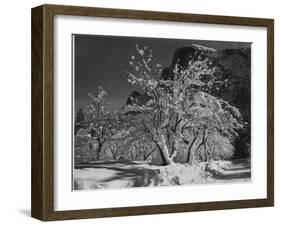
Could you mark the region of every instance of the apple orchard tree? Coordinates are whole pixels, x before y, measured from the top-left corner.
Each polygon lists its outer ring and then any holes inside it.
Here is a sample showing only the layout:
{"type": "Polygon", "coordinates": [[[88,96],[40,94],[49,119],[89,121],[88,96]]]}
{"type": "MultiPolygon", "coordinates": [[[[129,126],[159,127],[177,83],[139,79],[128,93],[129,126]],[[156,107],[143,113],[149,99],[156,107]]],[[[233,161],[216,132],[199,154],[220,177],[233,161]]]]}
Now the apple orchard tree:
{"type": "Polygon", "coordinates": [[[126,106],[125,113],[131,129],[134,133],[144,137],[156,146],[161,158],[162,165],[169,165],[175,163],[175,158],[180,152],[184,152],[186,157],[186,162],[191,162],[195,160],[203,161],[207,161],[211,159],[222,159],[232,155],[233,149],[231,144],[237,135],[237,131],[243,127],[242,117],[239,110],[224,100],[213,95],[210,91],[214,85],[218,83],[222,84],[226,81],[219,81],[217,76],[220,72],[209,57],[199,50],[195,51],[194,57],[190,57],[184,66],[177,63],[172,69],[172,75],[169,79],[161,77],[162,67],[153,56],[152,51],[146,47],[141,48],[136,44],[136,55],[132,56],[129,63],[132,69],[128,73],[128,81],[142,90],[143,94],[147,97],[147,101],[143,103],[137,100],[132,104],[126,106]]]}

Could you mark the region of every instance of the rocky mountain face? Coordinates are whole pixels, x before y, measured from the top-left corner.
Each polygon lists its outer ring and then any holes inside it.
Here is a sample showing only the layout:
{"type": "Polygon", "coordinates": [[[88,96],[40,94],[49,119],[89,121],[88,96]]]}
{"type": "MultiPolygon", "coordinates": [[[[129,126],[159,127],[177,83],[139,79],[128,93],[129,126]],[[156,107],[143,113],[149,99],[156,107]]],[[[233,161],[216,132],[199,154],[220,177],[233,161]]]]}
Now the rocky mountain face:
{"type": "Polygon", "coordinates": [[[137,104],[141,105],[147,103],[148,100],[152,98],[148,96],[148,95],[140,93],[139,91],[133,91],[129,96],[126,102],[126,105],[130,105],[137,104]]]}

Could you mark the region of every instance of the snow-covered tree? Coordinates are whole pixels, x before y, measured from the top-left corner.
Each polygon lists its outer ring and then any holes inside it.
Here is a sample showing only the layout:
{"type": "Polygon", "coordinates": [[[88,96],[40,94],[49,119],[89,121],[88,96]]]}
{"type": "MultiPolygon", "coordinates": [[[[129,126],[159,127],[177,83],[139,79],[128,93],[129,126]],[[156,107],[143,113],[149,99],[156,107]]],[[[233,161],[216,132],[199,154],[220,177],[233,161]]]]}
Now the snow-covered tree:
{"type": "Polygon", "coordinates": [[[86,121],[88,126],[87,130],[90,136],[90,141],[89,145],[90,151],[95,151],[95,159],[99,161],[102,148],[106,141],[111,137],[114,130],[113,126],[111,122],[111,114],[108,109],[108,105],[106,101],[107,93],[103,87],[98,87],[97,93],[93,94],[89,93],[89,103],[86,110],[86,121]]]}
{"type": "MultiPolygon", "coordinates": [[[[215,84],[224,82],[217,79],[216,73],[219,73],[217,67],[212,64],[212,60],[207,57],[201,50],[196,51],[196,57],[190,58],[185,64],[185,68],[181,65],[177,64],[172,69],[172,77],[167,80],[161,78],[162,67],[152,55],[152,51],[145,47],[141,48],[136,44],[137,54],[131,57],[130,64],[132,69],[128,74],[128,80],[131,84],[139,87],[147,98],[145,102],[142,102],[137,99],[125,108],[125,113],[127,118],[127,122],[136,132],[140,133],[156,145],[160,155],[163,165],[173,164],[181,145],[189,145],[187,156],[194,156],[199,155],[200,148],[208,142],[215,141],[214,137],[220,136],[223,140],[228,139],[229,141],[238,134],[235,131],[243,126],[240,122],[241,115],[238,109],[222,99],[214,96],[208,92],[215,84]],[[191,147],[201,138],[200,147],[196,149],[191,147]]],[[[218,150],[213,151],[218,152],[218,150]]]]}

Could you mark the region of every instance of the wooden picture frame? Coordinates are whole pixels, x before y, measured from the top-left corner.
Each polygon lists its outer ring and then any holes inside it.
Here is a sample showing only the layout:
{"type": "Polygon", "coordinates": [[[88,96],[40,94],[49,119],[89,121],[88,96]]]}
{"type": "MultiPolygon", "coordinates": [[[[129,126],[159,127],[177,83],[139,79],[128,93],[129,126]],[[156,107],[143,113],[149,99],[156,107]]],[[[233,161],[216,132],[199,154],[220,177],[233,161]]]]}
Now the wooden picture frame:
{"type": "Polygon", "coordinates": [[[181,212],[244,208],[274,206],[274,19],[269,19],[238,17],[175,13],[131,10],[98,8],[55,5],[43,5],[32,9],[32,123],[32,188],[31,213],[32,217],[45,221],[90,218],[153,214],[157,214],[181,212]],[[87,209],[81,209],[65,211],[54,211],[54,141],[53,137],[54,129],[54,41],[54,15],[120,18],[145,20],[183,22],[212,24],[223,25],[233,25],[263,27],[267,29],[267,160],[267,198],[261,199],[192,203],[184,203],[164,205],[144,206],[113,208],[87,209]]]}

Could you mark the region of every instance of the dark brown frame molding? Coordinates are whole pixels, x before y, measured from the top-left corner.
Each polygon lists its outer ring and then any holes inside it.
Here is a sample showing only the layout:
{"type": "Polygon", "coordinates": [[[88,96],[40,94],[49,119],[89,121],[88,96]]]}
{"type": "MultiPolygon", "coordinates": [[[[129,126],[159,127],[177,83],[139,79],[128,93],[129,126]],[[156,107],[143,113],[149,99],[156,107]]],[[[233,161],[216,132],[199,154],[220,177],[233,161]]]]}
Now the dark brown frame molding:
{"type": "Polygon", "coordinates": [[[92,218],[135,215],[156,214],[195,211],[243,208],[274,206],[274,19],[269,19],[238,17],[205,15],[131,10],[99,8],[53,5],[43,5],[32,9],[32,171],[32,188],[31,213],[32,217],[45,221],[57,220],[92,218]],[[54,123],[53,114],[54,108],[53,101],[54,93],[53,78],[54,74],[53,70],[54,64],[53,60],[54,44],[54,15],[63,15],[120,18],[166,21],[188,22],[214,24],[233,25],[263,27],[267,28],[267,198],[247,200],[176,204],[164,205],[97,209],[84,210],[54,211],[54,182],[53,135],[54,123]]]}

